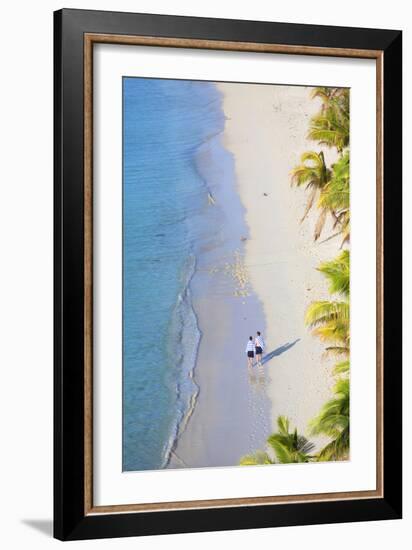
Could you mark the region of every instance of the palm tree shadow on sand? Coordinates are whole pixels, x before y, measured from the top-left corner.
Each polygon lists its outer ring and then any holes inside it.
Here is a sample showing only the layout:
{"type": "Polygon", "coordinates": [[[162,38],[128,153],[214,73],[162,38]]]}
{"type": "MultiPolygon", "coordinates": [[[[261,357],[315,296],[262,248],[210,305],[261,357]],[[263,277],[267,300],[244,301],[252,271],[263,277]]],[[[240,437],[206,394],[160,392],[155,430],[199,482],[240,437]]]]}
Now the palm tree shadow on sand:
{"type": "Polygon", "coordinates": [[[263,356],[261,363],[262,365],[268,362],[272,359],[277,356],[279,356],[293,347],[300,341],[300,337],[294,341],[287,343],[274,350],[263,356]]]}

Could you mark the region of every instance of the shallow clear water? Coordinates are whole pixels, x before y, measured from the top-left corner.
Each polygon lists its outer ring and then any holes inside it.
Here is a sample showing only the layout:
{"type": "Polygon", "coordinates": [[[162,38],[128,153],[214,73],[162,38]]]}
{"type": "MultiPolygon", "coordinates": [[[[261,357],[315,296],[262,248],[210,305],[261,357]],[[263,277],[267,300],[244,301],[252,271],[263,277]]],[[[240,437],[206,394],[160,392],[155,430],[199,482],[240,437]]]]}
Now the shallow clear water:
{"type": "Polygon", "coordinates": [[[123,78],[123,110],[124,114],[123,159],[124,166],[123,191],[123,471],[163,468],[167,464],[170,451],[181,424],[190,409],[198,390],[191,376],[201,336],[191,304],[189,283],[196,266],[196,254],[201,232],[201,224],[194,223],[207,202],[207,187],[196,168],[196,154],[200,146],[223,129],[224,123],[220,94],[213,83],[135,78],[123,78]]]}

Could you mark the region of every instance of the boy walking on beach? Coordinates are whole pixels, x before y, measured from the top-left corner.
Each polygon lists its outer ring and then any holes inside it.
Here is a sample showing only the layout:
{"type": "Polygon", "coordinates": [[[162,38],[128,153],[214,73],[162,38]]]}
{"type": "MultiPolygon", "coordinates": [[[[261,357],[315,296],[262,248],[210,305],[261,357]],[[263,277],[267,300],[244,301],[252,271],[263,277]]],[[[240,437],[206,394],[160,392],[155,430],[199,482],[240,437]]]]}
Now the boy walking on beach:
{"type": "Polygon", "coordinates": [[[265,346],[263,338],[261,335],[261,332],[257,331],[257,335],[255,339],[255,348],[257,364],[261,366],[262,354],[265,346]]]}
{"type": "Polygon", "coordinates": [[[246,352],[248,360],[248,367],[252,367],[253,365],[254,351],[254,347],[253,338],[254,337],[250,336],[246,347],[246,352]]]}

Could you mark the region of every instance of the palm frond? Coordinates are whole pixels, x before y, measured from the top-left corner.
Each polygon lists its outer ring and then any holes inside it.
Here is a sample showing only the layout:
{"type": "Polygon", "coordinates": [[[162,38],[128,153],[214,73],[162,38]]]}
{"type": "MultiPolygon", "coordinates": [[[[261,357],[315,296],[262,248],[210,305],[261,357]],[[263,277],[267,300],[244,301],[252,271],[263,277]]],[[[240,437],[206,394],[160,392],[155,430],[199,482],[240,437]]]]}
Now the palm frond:
{"type": "Polygon", "coordinates": [[[349,456],[350,442],[350,433],[349,428],[342,430],[337,437],[327,444],[320,452],[317,456],[317,461],[331,461],[348,460],[349,456]]]}
{"type": "Polygon", "coordinates": [[[337,382],[334,388],[334,395],[322,408],[318,416],[313,419],[310,424],[311,432],[314,435],[323,434],[333,438],[321,451],[318,455],[318,460],[337,460],[345,458],[348,454],[350,441],[349,435],[350,425],[350,401],[349,378],[341,378],[337,382]]]}
{"type": "Polygon", "coordinates": [[[322,325],[331,321],[349,321],[349,303],[341,301],[316,301],[311,303],[306,311],[305,322],[310,328],[315,328],[320,325],[322,325]]]}
{"type": "Polygon", "coordinates": [[[339,293],[346,297],[349,297],[350,285],[350,254],[348,250],[344,250],[338,257],[330,261],[321,263],[318,269],[321,272],[326,276],[330,283],[329,290],[331,294],[339,293]]]}
{"type": "Polygon", "coordinates": [[[277,421],[278,429],[280,434],[285,435],[289,435],[289,430],[290,422],[287,416],[278,416],[277,421]]]}
{"type": "Polygon", "coordinates": [[[282,463],[309,462],[311,458],[310,454],[314,448],[314,444],[302,435],[298,434],[297,429],[292,432],[289,431],[290,427],[290,423],[288,418],[284,416],[279,416],[277,422],[279,431],[269,436],[267,442],[273,450],[276,456],[277,462],[282,463]]]}
{"type": "Polygon", "coordinates": [[[263,451],[256,451],[255,453],[243,456],[240,461],[240,465],[246,466],[251,465],[257,465],[272,464],[273,462],[267,453],[263,451]]]}
{"type": "Polygon", "coordinates": [[[328,343],[343,344],[347,344],[349,335],[349,320],[345,321],[331,321],[326,323],[322,326],[313,329],[313,335],[317,336],[322,341],[328,343]]]}
{"type": "Polygon", "coordinates": [[[291,183],[300,186],[305,184],[310,187],[322,188],[330,178],[331,172],[327,167],[325,163],[323,152],[317,153],[313,151],[309,151],[301,154],[301,164],[295,167],[291,172],[291,183]]]}
{"type": "Polygon", "coordinates": [[[329,346],[325,348],[325,353],[324,351],[325,356],[333,356],[335,357],[348,356],[350,352],[350,349],[348,345],[345,345],[341,346],[329,346]]]}
{"type": "Polygon", "coordinates": [[[335,375],[342,374],[348,374],[350,369],[350,362],[349,360],[345,360],[336,364],[333,370],[333,374],[335,375]]]}
{"type": "Polygon", "coordinates": [[[309,133],[307,137],[329,147],[336,147],[338,151],[343,151],[343,149],[349,145],[349,98],[342,96],[338,98],[329,98],[322,108],[320,113],[311,118],[309,133]]]}

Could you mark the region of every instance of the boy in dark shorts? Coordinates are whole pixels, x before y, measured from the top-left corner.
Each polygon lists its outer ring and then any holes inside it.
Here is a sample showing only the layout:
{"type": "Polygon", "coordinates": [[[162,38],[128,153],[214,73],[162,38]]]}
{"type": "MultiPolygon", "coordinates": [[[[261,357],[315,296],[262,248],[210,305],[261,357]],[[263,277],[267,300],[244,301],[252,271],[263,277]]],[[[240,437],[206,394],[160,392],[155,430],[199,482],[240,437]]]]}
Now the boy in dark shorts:
{"type": "Polygon", "coordinates": [[[261,365],[262,356],[265,345],[264,342],[262,335],[261,337],[261,332],[257,331],[257,335],[255,339],[255,349],[257,364],[261,365]]]}
{"type": "Polygon", "coordinates": [[[248,362],[248,366],[251,367],[253,366],[254,352],[255,347],[254,349],[253,337],[251,336],[250,335],[248,342],[247,341],[246,351],[248,362]]]}

